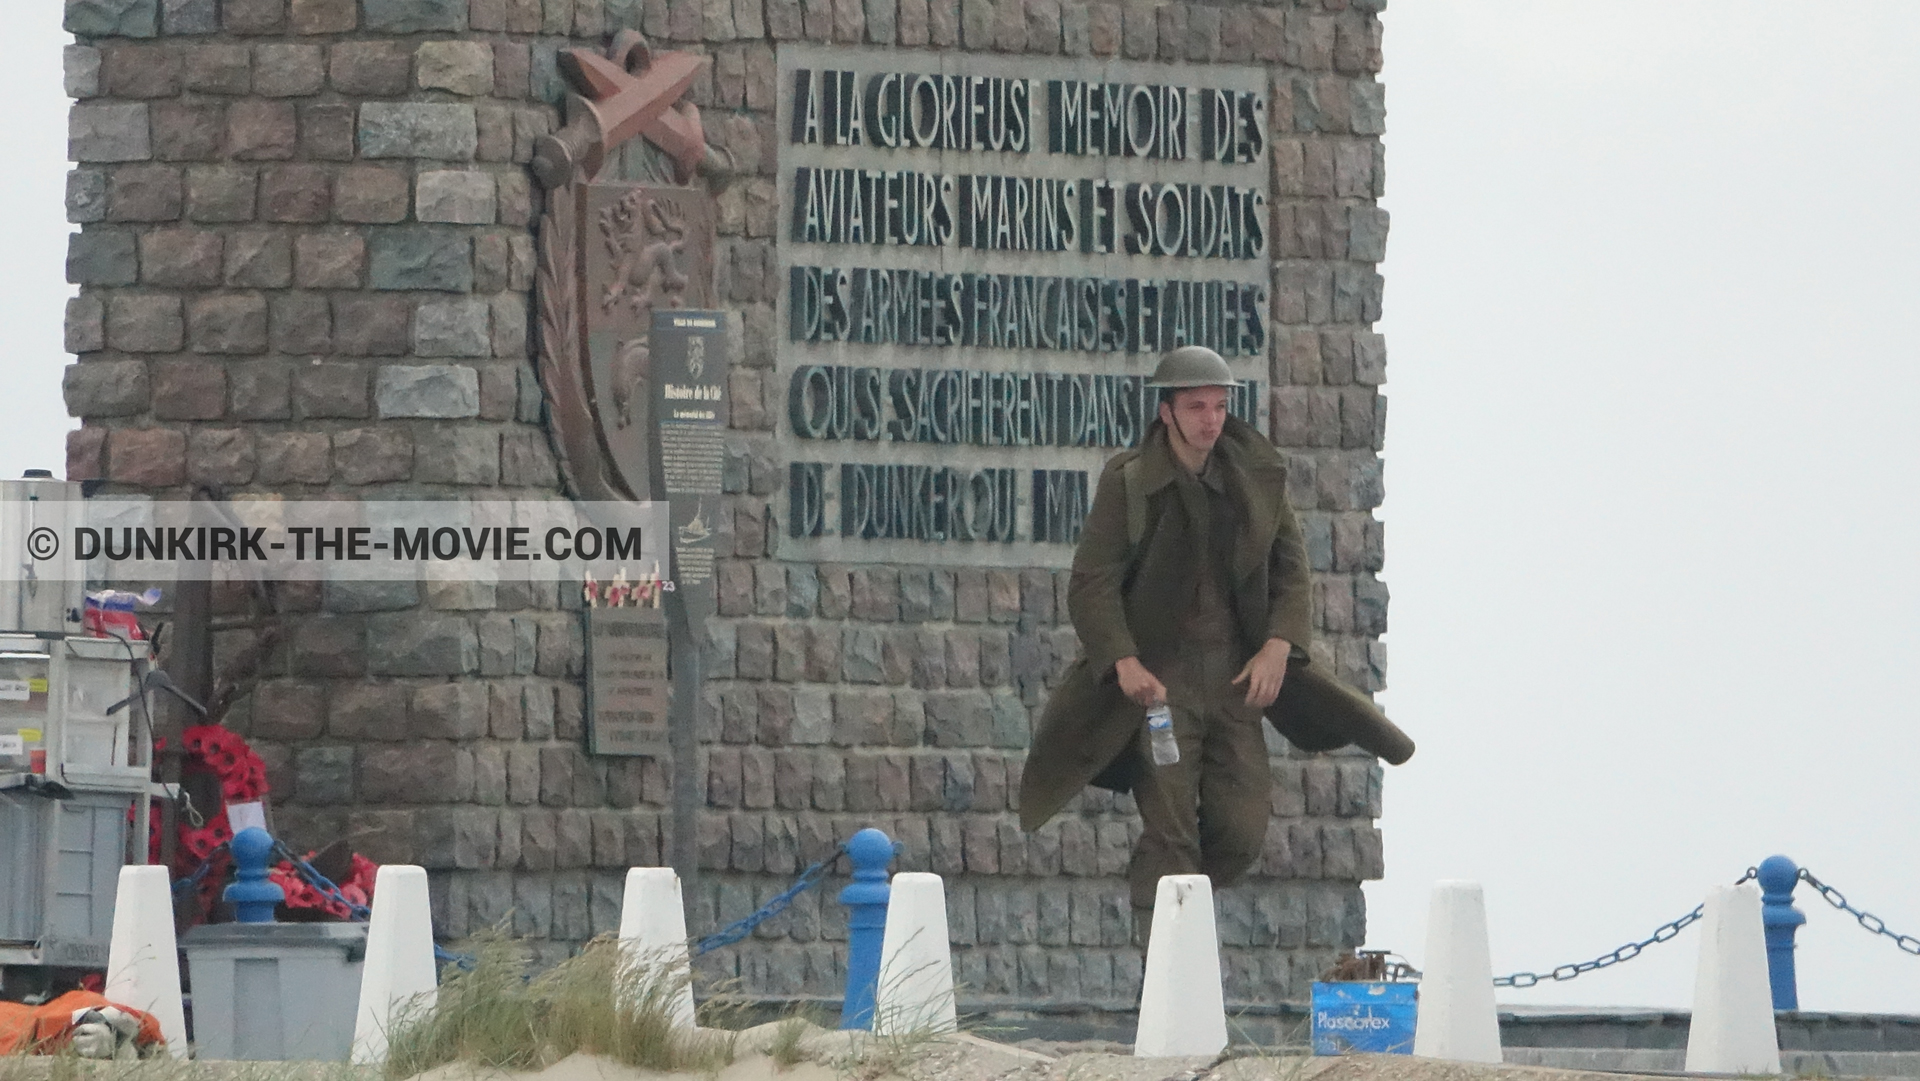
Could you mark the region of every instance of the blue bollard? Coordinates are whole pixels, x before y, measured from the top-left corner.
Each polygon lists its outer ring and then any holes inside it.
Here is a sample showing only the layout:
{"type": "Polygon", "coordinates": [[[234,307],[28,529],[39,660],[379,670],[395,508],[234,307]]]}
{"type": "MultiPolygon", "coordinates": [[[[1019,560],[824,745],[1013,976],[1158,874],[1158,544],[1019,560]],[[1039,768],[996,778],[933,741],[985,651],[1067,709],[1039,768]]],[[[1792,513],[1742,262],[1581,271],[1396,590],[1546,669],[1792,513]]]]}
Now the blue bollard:
{"type": "Polygon", "coordinates": [[[235,905],[235,921],[241,923],[274,923],[274,907],[284,900],[285,894],[282,888],[268,880],[268,865],[274,844],[273,839],[265,830],[250,826],[236,834],[229,844],[236,868],[236,880],[223,891],[222,898],[235,905]]]}
{"type": "Polygon", "coordinates": [[[1792,894],[1798,882],[1799,868],[1786,856],[1774,855],[1758,866],[1757,878],[1762,890],[1762,911],[1773,1006],[1775,1010],[1798,1010],[1797,984],[1794,955],[1796,931],[1807,919],[1792,903],[1792,894]]]}
{"type": "Polygon", "coordinates": [[[857,832],[846,844],[853,867],[853,882],[841,891],[838,901],[848,907],[847,983],[839,1028],[845,1029],[871,1030],[881,958],[881,951],[890,891],[887,868],[894,854],[893,842],[880,829],[866,828],[857,832]]]}

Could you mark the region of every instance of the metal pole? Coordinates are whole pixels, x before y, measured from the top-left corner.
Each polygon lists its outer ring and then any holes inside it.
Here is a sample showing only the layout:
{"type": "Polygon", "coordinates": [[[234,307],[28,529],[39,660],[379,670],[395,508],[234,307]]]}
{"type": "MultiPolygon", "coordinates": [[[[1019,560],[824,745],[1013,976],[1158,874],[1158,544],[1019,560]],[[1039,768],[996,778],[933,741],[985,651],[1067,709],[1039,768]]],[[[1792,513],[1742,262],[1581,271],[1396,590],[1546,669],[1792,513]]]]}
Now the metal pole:
{"type": "Polygon", "coordinates": [[[894,854],[893,842],[880,829],[866,828],[857,832],[846,844],[853,867],[853,882],[842,890],[838,900],[848,908],[847,982],[839,1028],[871,1030],[881,961],[881,953],[890,891],[887,868],[894,854]]]}
{"type": "MultiPolygon", "coordinates": [[[[212,583],[208,581],[186,581],[177,583],[173,618],[168,628],[163,668],[176,686],[200,703],[208,700],[212,687],[212,583]]],[[[161,726],[156,734],[166,740],[166,746],[157,754],[159,781],[177,790],[182,780],[185,753],[182,732],[200,719],[183,702],[163,696],[161,726]]],[[[171,867],[177,855],[177,800],[171,798],[162,803],[161,865],[171,867]]]]}
{"type": "Polygon", "coordinates": [[[1757,879],[1762,889],[1762,911],[1773,1006],[1775,1010],[1798,1010],[1795,958],[1795,934],[1806,918],[1792,903],[1792,894],[1798,882],[1799,868],[1786,856],[1774,855],[1758,866],[1757,879]]]}
{"type": "Polygon", "coordinates": [[[677,592],[664,594],[668,616],[670,688],[669,726],[671,813],[668,861],[688,889],[692,887],[698,874],[697,824],[702,801],[699,765],[698,713],[702,682],[702,657],[694,634],[686,597],[677,592]]]}

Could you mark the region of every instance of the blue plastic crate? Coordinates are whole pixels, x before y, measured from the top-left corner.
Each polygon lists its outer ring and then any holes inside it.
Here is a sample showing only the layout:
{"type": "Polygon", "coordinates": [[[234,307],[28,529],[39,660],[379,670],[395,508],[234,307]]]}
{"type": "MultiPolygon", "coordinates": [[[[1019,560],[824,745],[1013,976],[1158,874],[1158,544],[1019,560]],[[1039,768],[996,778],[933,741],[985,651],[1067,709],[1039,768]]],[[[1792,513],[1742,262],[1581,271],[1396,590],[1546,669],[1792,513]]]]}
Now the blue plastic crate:
{"type": "Polygon", "coordinates": [[[1417,984],[1380,982],[1317,982],[1312,985],[1312,1045],[1315,1055],[1335,1055],[1355,1052],[1412,1054],[1417,1016],[1417,984]]]}

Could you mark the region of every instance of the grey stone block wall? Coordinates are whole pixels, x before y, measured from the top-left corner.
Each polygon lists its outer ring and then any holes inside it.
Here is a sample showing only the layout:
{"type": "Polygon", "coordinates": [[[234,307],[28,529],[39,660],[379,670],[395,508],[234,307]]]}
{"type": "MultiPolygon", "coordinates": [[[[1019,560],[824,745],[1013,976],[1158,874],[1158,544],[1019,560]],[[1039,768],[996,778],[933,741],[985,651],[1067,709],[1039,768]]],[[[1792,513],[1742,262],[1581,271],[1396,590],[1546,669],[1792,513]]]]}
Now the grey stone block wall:
{"type": "MultiPolygon", "coordinates": [[[[525,169],[533,140],[558,122],[558,49],[599,45],[620,26],[715,60],[693,91],[709,137],[738,171],[718,182],[717,295],[743,322],[720,537],[719,616],[708,629],[699,879],[688,902],[695,934],[742,916],[860,826],[881,825],[905,844],[898,867],[948,875],[962,996],[996,1002],[1127,1004],[1140,978],[1120,878],[1136,825],[1128,801],[1093,792],[1047,829],[1027,837],[1013,823],[1021,760],[1039,704],[1075,650],[1060,571],[780,563],[770,536],[784,471],[772,441],[783,392],[774,374],[775,48],[783,41],[1264,65],[1272,73],[1273,437],[1286,448],[1316,576],[1317,660],[1369,692],[1385,685],[1382,490],[1385,346],[1377,333],[1385,239],[1379,0],[1294,0],[1273,4],[916,0],[67,0],[71,242],[66,406],[85,423],[68,441],[68,477],[181,497],[195,485],[288,495],[469,496],[557,494],[528,318],[539,195],[525,169]]],[[[551,587],[423,584],[287,589],[260,681],[228,718],[268,760],[278,824],[301,847],[346,837],[373,859],[429,867],[439,930],[457,937],[503,919],[554,954],[616,924],[622,867],[660,861],[669,783],[661,763],[584,754],[578,602],[551,587]]],[[[1300,999],[1311,976],[1365,933],[1359,882],[1381,876],[1380,769],[1367,757],[1291,755],[1277,745],[1273,828],[1257,877],[1219,902],[1231,1000],[1300,999]]],[[[757,994],[833,996],[844,964],[844,920],[827,889],[705,965],[757,994]]],[[[217,662],[231,669],[265,628],[229,616],[217,638],[217,662]]]]}

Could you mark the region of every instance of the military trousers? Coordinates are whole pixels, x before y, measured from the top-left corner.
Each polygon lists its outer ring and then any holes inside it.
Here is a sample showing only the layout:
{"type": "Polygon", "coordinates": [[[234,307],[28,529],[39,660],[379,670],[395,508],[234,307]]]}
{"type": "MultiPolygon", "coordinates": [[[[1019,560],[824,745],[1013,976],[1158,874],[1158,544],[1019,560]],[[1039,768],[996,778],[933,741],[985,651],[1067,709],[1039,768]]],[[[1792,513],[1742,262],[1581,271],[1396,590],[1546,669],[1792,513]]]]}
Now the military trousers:
{"type": "Polygon", "coordinates": [[[1270,813],[1271,773],[1260,710],[1245,703],[1245,687],[1231,684],[1246,661],[1238,644],[1190,641],[1172,659],[1148,668],[1166,686],[1180,760],[1170,766],[1153,765],[1149,738],[1143,735],[1137,746],[1147,761],[1133,794],[1144,827],[1128,866],[1130,893],[1135,912],[1136,940],[1145,942],[1145,926],[1162,875],[1207,873],[1215,889],[1233,884],[1261,856],[1270,813]]]}

